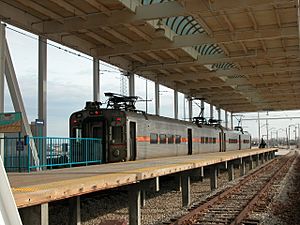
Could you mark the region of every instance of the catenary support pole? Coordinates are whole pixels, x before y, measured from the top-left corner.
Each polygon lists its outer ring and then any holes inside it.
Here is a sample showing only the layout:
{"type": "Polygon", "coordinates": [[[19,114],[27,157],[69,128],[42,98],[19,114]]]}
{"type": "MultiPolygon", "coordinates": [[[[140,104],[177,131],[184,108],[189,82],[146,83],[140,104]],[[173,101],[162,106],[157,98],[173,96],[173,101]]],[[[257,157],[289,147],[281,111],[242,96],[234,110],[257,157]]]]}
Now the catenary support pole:
{"type": "Polygon", "coordinates": [[[155,113],[156,115],[160,115],[160,96],[159,83],[157,82],[155,82],[155,113]]]}
{"type": "Polygon", "coordinates": [[[97,58],[93,58],[93,100],[99,102],[100,102],[100,70],[99,59],[97,58]]]}
{"type": "Polygon", "coordinates": [[[178,91],[174,90],[174,118],[177,119],[178,119],[178,91]]]}

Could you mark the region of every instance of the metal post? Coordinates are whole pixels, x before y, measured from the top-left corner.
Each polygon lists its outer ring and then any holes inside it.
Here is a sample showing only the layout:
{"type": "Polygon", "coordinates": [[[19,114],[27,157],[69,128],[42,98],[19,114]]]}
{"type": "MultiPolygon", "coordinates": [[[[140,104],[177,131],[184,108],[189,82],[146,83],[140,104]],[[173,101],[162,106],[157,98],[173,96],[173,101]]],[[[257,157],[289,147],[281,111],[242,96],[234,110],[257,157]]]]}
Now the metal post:
{"type": "Polygon", "coordinates": [[[225,126],[227,130],[228,128],[228,113],[226,109],[225,114],[225,126]]]}
{"type": "Polygon", "coordinates": [[[93,100],[99,102],[100,102],[100,72],[99,59],[97,58],[93,58],[93,100]]]}
{"type": "Polygon", "coordinates": [[[213,119],[214,117],[213,105],[211,103],[210,105],[210,119],[213,119]]]}
{"type": "Polygon", "coordinates": [[[48,203],[44,203],[44,204],[23,208],[20,210],[20,214],[22,219],[23,225],[48,225],[49,223],[49,216],[48,203]]]}
{"type": "Polygon", "coordinates": [[[260,120],[260,115],[258,111],[258,140],[260,143],[261,137],[261,133],[260,120]]]}
{"type": "Polygon", "coordinates": [[[230,181],[234,180],[234,163],[229,163],[228,168],[228,180],[230,181]]]}
{"type": "MultiPolygon", "coordinates": [[[[5,39],[5,26],[7,25],[0,23],[0,113],[3,113],[4,111],[4,80],[5,62],[5,39]]],[[[3,161],[4,161],[4,139],[0,140],[0,155],[3,161]]],[[[0,138],[4,138],[4,133],[0,133],[0,138]]]]}
{"type": "Polygon", "coordinates": [[[159,93],[160,95],[159,90],[159,83],[155,82],[155,113],[156,115],[160,115],[160,98],[159,93]]]}
{"type": "Polygon", "coordinates": [[[189,115],[189,121],[191,122],[193,118],[193,112],[192,101],[193,101],[191,97],[188,97],[188,101],[189,115]]]}
{"type": "Polygon", "coordinates": [[[178,91],[174,90],[174,118],[177,119],[178,119],[178,91]]]}
{"type": "Polygon", "coordinates": [[[129,96],[135,96],[135,75],[132,73],[130,73],[128,78],[129,80],[129,96]]]}
{"type": "Polygon", "coordinates": [[[231,111],[231,128],[233,131],[233,113],[231,111]]]}

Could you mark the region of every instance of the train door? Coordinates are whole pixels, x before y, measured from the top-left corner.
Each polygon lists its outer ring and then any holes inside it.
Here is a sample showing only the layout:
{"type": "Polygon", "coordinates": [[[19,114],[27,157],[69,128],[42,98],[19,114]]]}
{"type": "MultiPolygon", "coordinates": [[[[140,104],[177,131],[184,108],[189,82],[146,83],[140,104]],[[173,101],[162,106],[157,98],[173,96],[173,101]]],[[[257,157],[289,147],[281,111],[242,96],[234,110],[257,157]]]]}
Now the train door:
{"type": "Polygon", "coordinates": [[[219,134],[219,151],[222,152],[223,152],[223,141],[222,137],[223,135],[221,131],[219,134]]]}
{"type": "Polygon", "coordinates": [[[242,140],[241,139],[241,135],[239,135],[239,150],[241,150],[242,140]]]}
{"type": "Polygon", "coordinates": [[[192,143],[192,129],[188,129],[188,135],[187,133],[188,137],[188,155],[192,155],[192,146],[193,148],[192,143]]]}
{"type": "Polygon", "coordinates": [[[225,153],[226,149],[226,144],[227,146],[226,139],[226,133],[224,133],[223,136],[224,137],[222,141],[223,141],[223,146],[224,146],[223,150],[225,153]]]}
{"type": "Polygon", "coordinates": [[[134,161],[132,160],[136,160],[137,153],[136,138],[136,123],[134,122],[130,122],[130,124],[129,129],[130,127],[129,136],[130,134],[129,138],[130,152],[130,159],[128,160],[134,161]]]}
{"type": "Polygon", "coordinates": [[[92,136],[94,138],[100,138],[102,141],[102,154],[100,155],[102,162],[107,162],[108,158],[107,160],[108,155],[107,154],[108,150],[107,137],[107,127],[105,123],[105,121],[98,121],[97,123],[93,123],[91,124],[92,136]]]}

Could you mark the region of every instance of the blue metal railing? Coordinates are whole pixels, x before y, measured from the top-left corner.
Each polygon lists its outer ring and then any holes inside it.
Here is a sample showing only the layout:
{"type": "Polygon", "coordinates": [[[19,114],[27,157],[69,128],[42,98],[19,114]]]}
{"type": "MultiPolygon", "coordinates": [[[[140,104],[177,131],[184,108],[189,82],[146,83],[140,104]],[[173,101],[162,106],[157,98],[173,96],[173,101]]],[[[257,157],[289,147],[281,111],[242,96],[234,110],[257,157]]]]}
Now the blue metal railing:
{"type": "Polygon", "coordinates": [[[4,141],[4,161],[7,171],[29,171],[39,169],[50,169],[64,167],[69,167],[77,165],[84,165],[100,163],[102,162],[102,148],[101,139],[89,138],[69,138],[47,137],[27,137],[26,139],[14,138],[7,138],[7,137],[1,140],[0,141],[4,141]],[[29,143],[34,141],[39,161],[39,165],[35,165],[33,160],[31,148],[29,143]]]}

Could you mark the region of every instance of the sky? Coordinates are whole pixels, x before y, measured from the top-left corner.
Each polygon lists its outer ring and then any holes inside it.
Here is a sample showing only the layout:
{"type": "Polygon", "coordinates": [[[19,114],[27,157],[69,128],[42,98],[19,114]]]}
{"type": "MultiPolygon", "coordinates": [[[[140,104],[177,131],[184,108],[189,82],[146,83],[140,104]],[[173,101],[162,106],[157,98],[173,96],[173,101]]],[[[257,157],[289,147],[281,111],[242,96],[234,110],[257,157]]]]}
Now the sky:
{"type": "MultiPolygon", "coordinates": [[[[91,101],[93,98],[93,65],[92,58],[82,53],[50,41],[48,41],[47,55],[48,59],[47,70],[47,110],[48,136],[53,137],[68,137],[68,131],[69,127],[68,123],[69,117],[73,112],[83,109],[86,101],[91,101]]],[[[36,120],[38,112],[38,36],[9,25],[6,30],[6,34],[12,59],[23,98],[27,115],[30,122],[36,120]]],[[[128,94],[128,83],[127,78],[121,79],[121,73],[117,67],[100,62],[100,96],[101,102],[107,101],[103,93],[108,92],[128,94]],[[125,87],[125,91],[121,88],[121,84],[125,87]]],[[[135,93],[143,100],[148,100],[148,113],[153,114],[155,106],[154,95],[154,83],[137,75],[135,77],[135,93]]],[[[174,91],[160,84],[160,111],[162,116],[174,117],[174,99],[174,91]]],[[[234,117],[234,126],[238,125],[241,118],[245,130],[249,131],[255,139],[258,135],[258,126],[257,113],[243,113],[234,117]]],[[[300,124],[300,119],[282,119],[272,120],[268,119],[269,137],[274,136],[277,130],[279,137],[285,137],[287,132],[284,132],[289,125],[300,124]]],[[[300,116],[299,111],[279,111],[277,112],[260,112],[260,118],[267,118],[276,117],[278,118],[295,117],[300,116]]],[[[187,119],[188,115],[188,105],[182,93],[179,93],[179,119],[187,119]]],[[[5,87],[5,112],[10,112],[14,111],[6,84],[5,87]]],[[[261,135],[266,135],[266,120],[260,120],[261,135]]],[[[136,104],[138,110],[146,111],[146,101],[141,101],[136,104]]],[[[196,103],[200,105],[199,101],[193,104],[193,116],[198,116],[200,111],[196,103]]],[[[209,117],[210,110],[209,105],[205,103],[204,117],[209,117]]],[[[223,126],[225,119],[225,112],[221,109],[221,116],[223,126]]],[[[217,112],[214,108],[214,115],[217,116],[217,112]]],[[[290,126],[292,131],[294,126],[290,126]]]]}

